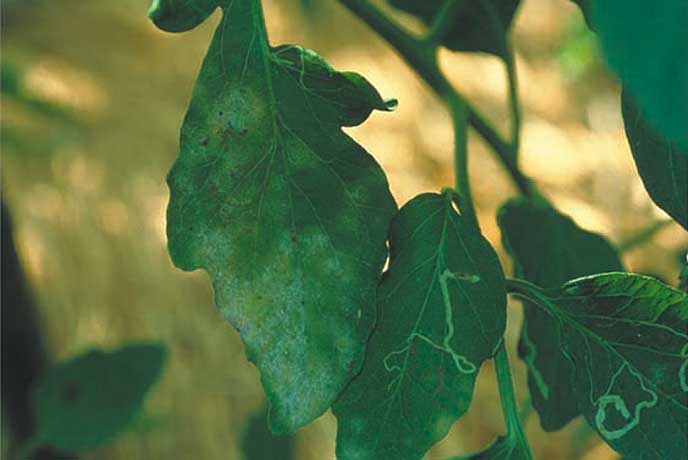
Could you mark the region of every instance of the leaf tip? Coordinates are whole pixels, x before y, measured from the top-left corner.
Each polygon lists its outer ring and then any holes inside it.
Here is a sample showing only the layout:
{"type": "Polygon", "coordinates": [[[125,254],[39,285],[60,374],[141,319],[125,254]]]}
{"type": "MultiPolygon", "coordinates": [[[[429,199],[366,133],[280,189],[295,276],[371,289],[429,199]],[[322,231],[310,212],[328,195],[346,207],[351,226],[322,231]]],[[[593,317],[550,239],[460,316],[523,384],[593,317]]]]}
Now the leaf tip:
{"type": "Polygon", "coordinates": [[[155,22],[160,17],[162,8],[161,5],[161,0],[153,0],[150,6],[147,14],[148,14],[149,19],[150,19],[155,22]]]}
{"type": "Polygon", "coordinates": [[[399,104],[398,100],[396,98],[392,98],[384,101],[384,109],[387,111],[392,111],[396,110],[399,104]]]}

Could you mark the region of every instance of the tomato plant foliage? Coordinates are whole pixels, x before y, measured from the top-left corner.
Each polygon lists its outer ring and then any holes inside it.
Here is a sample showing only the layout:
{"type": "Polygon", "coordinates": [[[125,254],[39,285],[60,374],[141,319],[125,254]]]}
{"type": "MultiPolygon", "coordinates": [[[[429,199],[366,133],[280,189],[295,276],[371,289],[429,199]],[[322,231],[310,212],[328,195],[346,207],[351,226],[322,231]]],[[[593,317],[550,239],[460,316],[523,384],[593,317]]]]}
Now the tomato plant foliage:
{"type": "MultiPolygon", "coordinates": [[[[554,288],[571,279],[600,272],[623,270],[618,256],[610,243],[601,236],[581,229],[575,222],[546,203],[539,203],[523,199],[516,199],[505,204],[501,210],[498,219],[505,246],[515,262],[516,274],[542,287],[554,288]]],[[[519,353],[528,367],[528,383],[533,404],[540,416],[542,427],[549,432],[560,429],[580,413],[576,401],[570,397],[570,381],[574,371],[573,365],[565,356],[561,347],[561,333],[551,315],[529,302],[524,302],[525,315],[519,343],[519,353]]]]}
{"type": "MultiPolygon", "coordinates": [[[[684,432],[688,421],[688,295],[654,279],[627,273],[614,246],[603,237],[583,229],[546,199],[518,165],[520,115],[509,29],[519,6],[518,0],[440,1],[388,0],[391,5],[416,17],[427,26],[426,36],[413,36],[368,0],[339,0],[342,4],[382,35],[446,103],[455,127],[456,188],[417,196],[398,210],[381,167],[341,129],[363,123],[373,110],[392,111],[397,101],[385,100],[361,74],[334,70],[319,54],[298,45],[270,45],[260,0],[154,0],[149,16],[163,31],[182,32],[197,26],[219,7],[223,13],[202,66],[181,131],[179,156],[169,174],[168,245],[174,264],[185,270],[206,269],[213,281],[217,307],[242,336],[248,358],[257,365],[270,406],[268,421],[274,433],[294,432],[332,407],[338,420],[337,457],[343,460],[385,459],[419,460],[470,407],[477,374],[485,361],[493,357],[506,425],[505,433],[482,451],[461,458],[530,460],[532,456],[519,421],[504,340],[509,292],[524,301],[525,314],[518,351],[527,368],[530,395],[544,430],[556,431],[581,414],[609,445],[631,460],[681,460],[688,448],[684,432]],[[454,51],[486,52],[502,58],[509,76],[512,140],[505,140],[447,81],[434,57],[442,45],[454,51]],[[489,143],[523,195],[504,204],[497,218],[505,248],[514,261],[516,279],[505,278],[494,249],[481,233],[472,201],[466,166],[466,128],[468,123],[489,143]]],[[[623,114],[633,155],[650,197],[685,228],[688,209],[688,173],[683,140],[665,116],[671,101],[658,81],[625,58],[632,53],[619,37],[626,26],[608,18],[616,2],[597,8],[595,1],[577,1],[600,36],[611,63],[632,95],[623,96],[623,114]],[[642,82],[651,81],[655,89],[641,92],[642,82]]],[[[674,62],[657,55],[658,73],[677,68],[674,62]]],[[[634,30],[640,36],[656,29],[634,30]]],[[[639,12],[635,2],[628,15],[639,12]]]]}
{"type": "Polygon", "coordinates": [[[520,0],[490,0],[470,2],[454,2],[455,6],[449,3],[444,6],[443,0],[428,0],[424,1],[406,0],[389,0],[392,5],[421,19],[425,24],[432,25],[439,10],[443,8],[456,8],[450,27],[438,31],[442,44],[455,51],[485,52],[505,58],[507,33],[520,0]]]}
{"type": "Polygon", "coordinates": [[[679,459],[688,451],[688,438],[683,436],[688,408],[688,298],[685,293],[675,290],[652,278],[622,273],[609,273],[576,279],[545,293],[522,282],[514,281],[516,293],[533,302],[552,317],[553,326],[559,330],[561,351],[572,366],[572,395],[588,421],[610,445],[630,458],[645,460],[660,458],[679,459]]]}
{"type": "Polygon", "coordinates": [[[95,349],[55,365],[38,381],[31,394],[32,409],[36,424],[35,432],[22,448],[25,455],[17,454],[17,458],[24,458],[39,447],[49,447],[64,452],[71,452],[91,450],[101,446],[125,430],[139,412],[144,399],[153,384],[158,380],[166,358],[166,349],[158,344],[130,344],[114,351],[95,349]]]}
{"type": "MultiPolygon", "coordinates": [[[[389,108],[370,84],[358,74],[336,72],[311,50],[289,45],[272,48],[268,44],[259,1],[228,2],[202,69],[182,128],[180,156],[169,175],[171,197],[168,212],[169,251],[175,263],[183,269],[206,268],[213,277],[217,304],[229,321],[241,332],[249,358],[256,363],[272,404],[270,418],[274,430],[288,433],[325,412],[361,364],[364,342],[371,330],[377,280],[386,257],[385,242],[389,221],[397,208],[380,167],[364,149],[340,130],[362,122],[374,108],[385,110],[389,108]]],[[[169,18],[164,12],[154,17],[169,18]]]]}
{"type": "Polygon", "coordinates": [[[648,192],[656,204],[667,212],[677,222],[688,230],[688,148],[682,149],[677,142],[670,141],[661,136],[654,127],[650,125],[646,118],[628,93],[624,92],[622,96],[622,112],[629,144],[639,173],[648,192]]]}
{"type": "Polygon", "coordinates": [[[491,357],[501,340],[505,324],[505,291],[502,270],[494,250],[478,231],[453,209],[451,191],[444,195],[422,194],[406,204],[395,217],[390,232],[390,266],[379,288],[377,325],[368,345],[369,352],[360,375],[355,378],[333,409],[339,422],[337,450],[340,458],[374,459],[392,456],[400,460],[420,458],[429,448],[446,435],[453,422],[468,409],[478,371],[482,362],[491,357]]]}

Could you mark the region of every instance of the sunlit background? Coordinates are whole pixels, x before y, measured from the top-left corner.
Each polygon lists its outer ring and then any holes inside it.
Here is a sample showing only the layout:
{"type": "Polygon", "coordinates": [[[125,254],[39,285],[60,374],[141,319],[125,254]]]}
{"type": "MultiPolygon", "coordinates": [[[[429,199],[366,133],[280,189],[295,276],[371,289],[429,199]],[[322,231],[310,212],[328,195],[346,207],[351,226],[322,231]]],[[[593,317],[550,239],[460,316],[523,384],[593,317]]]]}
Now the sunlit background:
{"type": "MultiPolygon", "coordinates": [[[[216,312],[206,275],[175,270],[167,256],[165,244],[166,173],[177,154],[179,129],[198,69],[220,14],[193,31],[175,36],[158,31],[147,19],[145,0],[4,0],[2,38],[2,192],[14,218],[18,250],[40,308],[41,325],[53,359],[64,359],[92,345],[113,347],[130,340],[153,339],[167,343],[171,355],[163,377],[146,405],[144,416],[111,445],[88,456],[94,459],[242,459],[241,440],[248,419],[261,410],[264,400],[256,369],[246,361],[238,335],[216,312]]],[[[619,106],[619,85],[607,72],[578,9],[568,0],[524,0],[517,14],[513,34],[521,98],[524,107],[521,163],[550,199],[582,227],[602,233],[619,245],[668,217],[651,203],[636,172],[624,135],[619,106]]],[[[298,43],[320,52],[335,68],[362,73],[387,97],[400,100],[395,113],[374,113],[367,123],[348,131],[382,164],[400,206],[421,191],[434,191],[453,183],[451,126],[443,107],[385,43],[333,0],[264,0],[266,18],[272,43],[298,43]]],[[[441,63],[452,81],[505,135],[509,132],[505,74],[501,61],[485,55],[441,53],[441,63]]],[[[430,459],[478,450],[504,431],[493,368],[489,362],[482,368],[472,409],[428,455],[430,459]]],[[[470,138],[470,172],[481,225],[488,239],[498,248],[506,271],[512,268],[502,249],[494,215],[500,204],[517,192],[486,146],[476,136],[470,138]]],[[[535,458],[551,460],[605,460],[617,457],[578,419],[558,434],[543,434],[536,413],[529,415],[526,426],[535,458]]],[[[632,271],[653,274],[674,285],[681,255],[688,247],[685,231],[671,223],[625,252],[624,261],[632,271]]],[[[328,413],[295,435],[296,457],[300,460],[333,459],[336,420],[328,413]]],[[[521,311],[516,302],[510,309],[508,343],[514,351],[521,311]]],[[[512,358],[519,401],[527,400],[524,365],[512,358]]],[[[419,31],[419,25],[399,14],[402,24],[419,31]]]]}

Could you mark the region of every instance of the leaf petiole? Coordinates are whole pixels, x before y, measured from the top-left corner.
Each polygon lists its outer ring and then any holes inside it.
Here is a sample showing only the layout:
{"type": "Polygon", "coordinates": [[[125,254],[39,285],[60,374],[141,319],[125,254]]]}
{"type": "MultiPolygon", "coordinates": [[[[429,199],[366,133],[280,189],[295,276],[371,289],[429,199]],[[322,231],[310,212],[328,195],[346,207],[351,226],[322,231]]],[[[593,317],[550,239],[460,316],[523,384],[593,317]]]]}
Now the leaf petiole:
{"type": "Polygon", "coordinates": [[[425,36],[423,37],[422,41],[433,47],[437,47],[450,29],[454,25],[452,22],[463,2],[463,0],[445,0],[443,4],[437,13],[425,36]]]}
{"type": "Polygon", "coordinates": [[[520,170],[515,160],[516,156],[512,145],[504,140],[498,132],[455,90],[442,73],[437,63],[436,56],[436,45],[431,45],[426,41],[417,39],[391,20],[381,11],[367,0],[339,0],[341,4],[366,23],[389,43],[404,59],[407,63],[444,101],[448,101],[451,97],[461,100],[466,107],[469,123],[490,146],[507,171],[521,194],[531,197],[537,194],[530,179],[520,170]]]}
{"type": "Polygon", "coordinates": [[[506,426],[506,438],[517,445],[526,460],[531,460],[532,456],[527,440],[523,431],[515,398],[515,395],[507,352],[503,340],[495,356],[495,367],[504,418],[506,426]]]}

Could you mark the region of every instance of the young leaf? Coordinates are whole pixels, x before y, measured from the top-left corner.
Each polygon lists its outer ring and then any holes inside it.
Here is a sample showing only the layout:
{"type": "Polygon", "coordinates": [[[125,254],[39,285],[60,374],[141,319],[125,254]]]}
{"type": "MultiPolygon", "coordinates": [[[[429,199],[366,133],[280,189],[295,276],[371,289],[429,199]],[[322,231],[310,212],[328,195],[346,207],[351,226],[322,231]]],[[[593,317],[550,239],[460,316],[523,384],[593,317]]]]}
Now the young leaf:
{"type": "Polygon", "coordinates": [[[223,1],[225,12],[203,64],[181,132],[180,154],[168,177],[171,194],[168,210],[168,248],[175,265],[185,270],[206,269],[213,279],[216,302],[226,319],[239,330],[249,359],[257,364],[271,406],[270,421],[273,432],[291,432],[325,412],[359,368],[374,317],[375,291],[387,253],[385,241],[390,220],[397,209],[383,172],[373,158],[340,129],[362,122],[373,109],[390,109],[372,86],[360,74],[336,72],[315,53],[297,46],[269,47],[259,0],[223,1]]]}
{"type": "Polygon", "coordinates": [[[688,57],[688,3],[684,0],[665,0],[654,2],[643,0],[595,0],[592,4],[593,21],[605,55],[611,67],[619,76],[625,87],[635,100],[649,122],[667,139],[682,146],[684,156],[688,148],[688,57]]]}
{"type": "MultiPolygon", "coordinates": [[[[455,51],[484,52],[504,57],[506,52],[506,37],[516,10],[519,4],[519,0],[473,0],[471,1],[463,1],[452,21],[453,25],[442,39],[442,44],[448,48],[455,51]]],[[[419,17],[426,25],[431,25],[442,7],[444,0],[388,0],[394,7],[419,17]]]]}
{"type": "Polygon", "coordinates": [[[473,454],[468,457],[461,457],[462,459],[469,460],[530,460],[530,455],[524,451],[518,442],[514,438],[499,436],[492,444],[482,451],[473,454]]]}
{"type": "Polygon", "coordinates": [[[94,350],[54,366],[38,384],[32,394],[32,404],[37,427],[36,432],[30,444],[36,447],[49,446],[63,452],[70,452],[94,449],[102,445],[124,430],[137,414],[149,389],[159,378],[165,358],[165,349],[162,345],[142,344],[126,346],[113,352],[94,350]]]}
{"type": "MultiPolygon", "coordinates": [[[[572,278],[601,272],[622,270],[621,261],[609,242],[601,236],[581,229],[575,222],[546,204],[534,203],[525,199],[515,199],[505,204],[499,212],[498,222],[502,232],[503,243],[507,251],[513,258],[517,275],[543,287],[555,287],[572,278]]],[[[526,363],[528,370],[528,384],[533,404],[539,415],[542,427],[547,431],[559,430],[580,413],[575,402],[570,396],[571,378],[573,371],[570,363],[561,352],[561,340],[559,327],[552,317],[528,302],[524,302],[524,318],[519,345],[519,355],[526,363]]]]}
{"type": "Polygon", "coordinates": [[[403,207],[393,221],[390,236],[391,260],[378,292],[378,320],[370,340],[363,368],[332,408],[338,419],[337,456],[340,460],[419,460],[431,446],[444,437],[451,426],[469,407],[477,373],[483,361],[492,356],[501,340],[505,325],[505,299],[503,274],[494,250],[476,229],[454,210],[450,191],[444,194],[421,194],[403,207]]]}
{"type": "Polygon", "coordinates": [[[560,326],[562,351],[574,369],[571,397],[589,422],[609,445],[623,455],[639,460],[684,460],[688,447],[685,431],[688,424],[688,295],[672,288],[653,278],[621,273],[608,273],[573,280],[559,288],[543,293],[532,285],[518,281],[510,282],[510,288],[534,302],[560,326]]]}
{"type": "MultiPolygon", "coordinates": [[[[654,202],[671,216],[679,224],[688,230],[688,148],[682,149],[674,142],[668,141],[659,134],[647,121],[628,93],[625,90],[622,94],[622,112],[627,136],[636,165],[644,185],[654,202]]],[[[688,123],[685,128],[688,132],[688,123]]]]}

